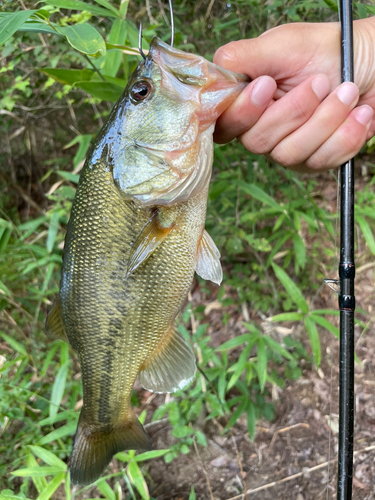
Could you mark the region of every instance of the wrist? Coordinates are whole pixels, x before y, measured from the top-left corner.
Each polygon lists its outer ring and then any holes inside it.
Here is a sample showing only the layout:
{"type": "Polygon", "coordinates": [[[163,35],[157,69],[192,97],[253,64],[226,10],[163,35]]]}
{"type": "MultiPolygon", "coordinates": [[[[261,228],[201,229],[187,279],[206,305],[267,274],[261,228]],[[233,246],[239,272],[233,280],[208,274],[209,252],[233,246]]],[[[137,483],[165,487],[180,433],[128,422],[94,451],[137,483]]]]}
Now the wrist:
{"type": "Polygon", "coordinates": [[[358,20],[353,23],[354,65],[354,76],[355,82],[359,88],[361,96],[370,91],[375,92],[375,72],[373,63],[375,55],[375,17],[371,17],[364,19],[358,20]]]}

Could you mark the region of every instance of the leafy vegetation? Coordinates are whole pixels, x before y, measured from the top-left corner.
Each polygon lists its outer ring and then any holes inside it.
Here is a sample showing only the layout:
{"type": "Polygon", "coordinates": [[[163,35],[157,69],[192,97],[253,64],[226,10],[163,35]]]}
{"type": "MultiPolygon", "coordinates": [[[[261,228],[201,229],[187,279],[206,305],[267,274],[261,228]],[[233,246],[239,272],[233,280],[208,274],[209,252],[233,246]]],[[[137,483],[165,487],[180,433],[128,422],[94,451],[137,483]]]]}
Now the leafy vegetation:
{"type": "MultiPolygon", "coordinates": [[[[0,499],[29,498],[48,500],[59,490],[59,498],[81,498],[86,489],[71,492],[67,464],[82,398],[77,358],[64,342],[47,340],[43,332],[44,317],[58,289],[64,235],[79,173],[91,141],[107,117],[113,103],[119,98],[128,78],[139,61],[137,23],[143,19],[143,50],[155,34],[168,41],[169,35],[167,5],[140,2],[47,0],[38,3],[6,1],[0,14],[1,75],[0,92],[0,126],[4,142],[0,150],[1,173],[0,222],[0,489],[0,499]]],[[[176,442],[168,449],[139,454],[124,451],[116,456],[122,467],[96,482],[97,494],[109,499],[151,499],[144,464],[150,459],[163,456],[168,463],[181,454],[189,454],[194,446],[206,447],[206,437],[197,420],[219,420],[226,433],[245,415],[249,439],[254,439],[257,418],[273,419],[275,407],[269,394],[273,386],[284,388],[286,381],[301,376],[300,360],[319,366],[322,356],[319,336],[322,328],[338,337],[338,329],[331,320],[337,312],[315,308],[313,296],[331,268],[336,234],[336,214],[329,210],[317,188],[317,179],[298,176],[243,150],[236,142],[223,146],[215,146],[215,167],[211,186],[206,227],[221,250],[225,274],[224,284],[215,294],[199,279],[202,297],[217,300],[223,309],[222,321],[225,326],[231,320],[226,308],[237,311],[252,308],[238,335],[229,332],[227,341],[214,348],[209,334],[205,306],[189,304],[182,315],[179,328],[196,350],[200,372],[191,387],[174,395],[147,418],[153,420],[168,419],[176,442]],[[273,327],[280,322],[303,324],[307,341],[275,336],[273,327]]],[[[281,1],[239,0],[232,2],[175,2],[176,45],[183,50],[199,53],[211,60],[216,47],[233,39],[256,36],[277,24],[294,21],[321,21],[334,18],[337,4],[328,0],[281,1]]],[[[363,252],[375,255],[374,224],[374,176],[357,195],[356,206],[358,236],[363,252]]],[[[356,3],[359,18],[372,13],[373,6],[356,3]]],[[[192,485],[189,500],[197,498],[192,485]]],[[[133,404],[139,403],[135,392],[133,404]]]]}

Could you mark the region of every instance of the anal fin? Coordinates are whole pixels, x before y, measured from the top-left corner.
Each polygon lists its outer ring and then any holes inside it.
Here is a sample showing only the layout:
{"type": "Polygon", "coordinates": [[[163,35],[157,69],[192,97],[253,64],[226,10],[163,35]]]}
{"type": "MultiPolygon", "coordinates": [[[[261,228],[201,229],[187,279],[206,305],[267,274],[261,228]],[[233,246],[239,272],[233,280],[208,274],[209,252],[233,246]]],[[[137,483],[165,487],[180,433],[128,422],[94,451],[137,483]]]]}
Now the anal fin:
{"type": "Polygon", "coordinates": [[[48,338],[54,340],[63,340],[68,342],[63,322],[61,310],[61,303],[60,298],[58,295],[53,303],[52,307],[47,316],[45,327],[45,332],[48,338]]]}
{"type": "Polygon", "coordinates": [[[197,260],[196,273],[204,279],[209,280],[219,285],[221,284],[223,277],[222,269],[220,261],[220,253],[210,235],[204,230],[198,249],[197,260]]]}
{"type": "Polygon", "coordinates": [[[189,384],[194,378],[196,370],[195,356],[191,348],[179,332],[173,326],[170,331],[157,347],[151,358],[146,361],[140,371],[138,377],[139,383],[147,390],[158,393],[170,393],[183,388],[189,384]]]}
{"type": "Polygon", "coordinates": [[[145,225],[134,243],[130,254],[127,271],[127,277],[138,268],[156,249],[164,240],[168,235],[175,225],[173,220],[169,221],[168,218],[162,221],[161,214],[159,214],[159,210],[156,210],[145,225]]]}

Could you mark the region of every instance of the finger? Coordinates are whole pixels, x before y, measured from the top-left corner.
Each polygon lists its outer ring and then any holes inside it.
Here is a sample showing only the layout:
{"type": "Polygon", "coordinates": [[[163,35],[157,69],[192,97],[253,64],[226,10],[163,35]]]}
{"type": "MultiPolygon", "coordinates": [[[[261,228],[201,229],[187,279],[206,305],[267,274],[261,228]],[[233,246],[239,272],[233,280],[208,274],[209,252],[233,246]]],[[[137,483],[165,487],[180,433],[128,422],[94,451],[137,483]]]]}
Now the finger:
{"type": "Polygon", "coordinates": [[[325,58],[321,61],[313,62],[317,49],[329,45],[329,51],[339,58],[340,36],[340,31],[338,23],[326,23],[319,25],[318,29],[315,23],[296,23],[277,27],[264,33],[260,37],[252,39],[235,41],[219,48],[214,57],[214,63],[234,71],[247,74],[253,79],[263,75],[270,75],[277,81],[294,75],[296,85],[305,79],[306,74],[327,73],[332,70],[331,58],[325,58]],[[299,78],[299,73],[304,73],[305,77],[299,78]],[[311,63],[308,69],[307,63],[311,63]]]}
{"type": "Polygon", "coordinates": [[[258,154],[266,154],[272,151],[278,143],[309,120],[321,102],[327,95],[330,89],[330,83],[326,75],[317,75],[309,78],[268,107],[259,119],[254,127],[241,135],[239,139],[248,150],[258,154]]]}
{"type": "Polygon", "coordinates": [[[357,103],[359,96],[359,91],[357,86],[352,83],[348,82],[342,84],[321,103],[308,121],[276,145],[272,151],[270,156],[278,163],[282,165],[297,165],[303,162],[308,158],[329,139],[329,138],[340,126],[357,103]]]}
{"type": "Polygon", "coordinates": [[[363,105],[353,110],[344,122],[332,135],[306,162],[306,167],[311,171],[323,170],[337,167],[356,155],[364,144],[367,138],[368,131],[372,122],[373,114],[373,109],[367,105],[363,105]]]}
{"type": "Polygon", "coordinates": [[[250,83],[242,92],[236,100],[220,117],[216,124],[214,136],[215,142],[222,144],[230,141],[253,126],[269,104],[277,87],[276,83],[271,77],[263,76],[250,83]]]}

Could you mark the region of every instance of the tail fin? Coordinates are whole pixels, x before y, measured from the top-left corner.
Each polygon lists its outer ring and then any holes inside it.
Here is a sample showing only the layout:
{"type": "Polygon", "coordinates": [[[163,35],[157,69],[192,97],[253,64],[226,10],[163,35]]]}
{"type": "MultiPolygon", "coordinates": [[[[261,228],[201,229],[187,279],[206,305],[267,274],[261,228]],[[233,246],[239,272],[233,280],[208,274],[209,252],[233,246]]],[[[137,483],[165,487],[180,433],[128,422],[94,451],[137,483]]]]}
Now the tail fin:
{"type": "Polygon", "coordinates": [[[70,463],[70,469],[71,481],[73,485],[86,485],[90,484],[98,479],[114,454],[127,449],[138,450],[149,450],[152,448],[150,439],[143,427],[134,414],[131,418],[114,426],[99,427],[86,424],[82,416],[79,422],[70,463]]]}

